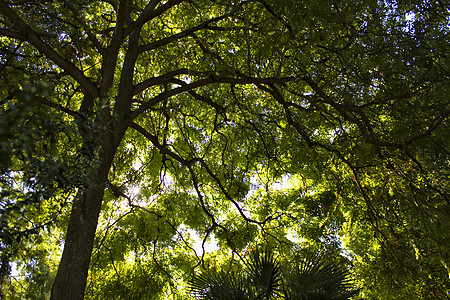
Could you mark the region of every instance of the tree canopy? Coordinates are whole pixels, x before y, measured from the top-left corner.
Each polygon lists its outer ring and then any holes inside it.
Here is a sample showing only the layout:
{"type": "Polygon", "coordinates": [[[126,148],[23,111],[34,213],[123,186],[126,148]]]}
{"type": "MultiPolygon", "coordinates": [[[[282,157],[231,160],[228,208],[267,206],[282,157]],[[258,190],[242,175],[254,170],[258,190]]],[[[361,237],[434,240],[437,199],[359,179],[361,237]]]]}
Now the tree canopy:
{"type": "Polygon", "coordinates": [[[0,294],[6,299],[107,299],[189,299],[188,281],[196,271],[206,268],[232,272],[243,255],[259,245],[267,245],[285,262],[314,255],[349,266],[362,298],[431,299],[447,298],[450,291],[450,229],[449,184],[450,7],[446,1],[304,0],[95,0],[0,0],[0,252],[0,294]]]}

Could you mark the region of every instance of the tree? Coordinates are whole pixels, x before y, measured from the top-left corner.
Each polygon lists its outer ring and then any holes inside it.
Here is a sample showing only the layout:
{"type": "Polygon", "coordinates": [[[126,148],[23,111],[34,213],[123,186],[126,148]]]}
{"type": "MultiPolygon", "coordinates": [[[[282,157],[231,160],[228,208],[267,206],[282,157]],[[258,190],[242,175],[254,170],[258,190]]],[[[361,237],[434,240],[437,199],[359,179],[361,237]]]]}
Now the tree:
{"type": "MultiPolygon", "coordinates": [[[[1,198],[0,215],[0,240],[1,258],[0,277],[1,283],[0,287],[5,287],[5,283],[10,271],[10,261],[21,257],[22,262],[32,262],[34,255],[46,255],[41,247],[29,247],[33,243],[40,239],[47,234],[38,234],[40,230],[53,226],[56,220],[60,221],[62,213],[66,208],[67,203],[73,189],[82,185],[83,177],[81,169],[84,165],[84,161],[80,155],[64,156],[61,146],[66,145],[70,137],[70,127],[61,120],[61,115],[50,112],[44,107],[35,104],[35,99],[46,96],[46,90],[44,86],[30,87],[24,82],[23,90],[14,92],[17,101],[5,100],[5,110],[0,112],[0,121],[1,127],[0,138],[1,144],[0,155],[1,159],[0,194],[1,198]]],[[[50,283],[38,281],[45,277],[47,266],[41,261],[32,263],[35,271],[40,270],[32,280],[38,288],[31,295],[21,295],[25,298],[34,297],[46,291],[50,283]]],[[[4,294],[1,290],[2,300],[4,294]]]]}
{"type": "MultiPolygon", "coordinates": [[[[183,263],[161,261],[157,257],[173,257],[190,248],[185,227],[202,234],[204,243],[210,236],[239,253],[256,238],[289,245],[287,226],[313,247],[339,252],[342,244],[350,251],[368,293],[388,293],[439,297],[448,292],[448,192],[448,100],[449,75],[448,6],[440,2],[406,3],[363,1],[356,4],[349,1],[198,1],[179,0],[121,1],[0,1],[1,27],[2,97],[28,105],[35,105],[62,119],[70,135],[53,148],[63,159],[81,155],[83,163],[80,185],[67,186],[77,194],[69,202],[70,219],[66,225],[64,212],[55,226],[67,227],[62,255],[52,290],[52,299],[83,299],[90,262],[92,275],[105,270],[105,265],[113,265],[118,291],[130,290],[120,276],[135,276],[123,261],[133,253],[144,253],[154,261],[142,270],[162,274],[173,284],[168,268],[192,266],[188,256],[183,263]],[[49,94],[26,101],[12,92],[24,73],[32,85],[45,84],[49,94]],[[272,187],[284,175],[297,183],[283,194],[272,187]],[[394,280],[382,280],[388,273],[394,280]],[[375,285],[369,278],[380,279],[375,285]]],[[[94,293],[96,277],[90,279],[88,289],[94,293]]],[[[157,287],[160,280],[156,276],[150,286],[157,287]]],[[[61,195],[52,199],[63,202],[61,195]]]]}

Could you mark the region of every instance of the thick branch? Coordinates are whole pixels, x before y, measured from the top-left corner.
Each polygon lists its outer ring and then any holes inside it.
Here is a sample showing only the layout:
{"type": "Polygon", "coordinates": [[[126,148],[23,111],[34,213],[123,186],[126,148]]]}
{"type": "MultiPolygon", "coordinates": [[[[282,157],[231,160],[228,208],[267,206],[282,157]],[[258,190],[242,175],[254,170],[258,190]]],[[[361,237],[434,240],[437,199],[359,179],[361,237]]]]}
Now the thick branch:
{"type": "MultiPolygon", "coordinates": [[[[210,99],[199,94],[192,90],[188,91],[187,91],[190,95],[194,97],[195,99],[205,103],[216,109],[216,111],[224,111],[225,109],[224,107],[214,102],[210,99]]],[[[176,79],[172,79],[171,81],[182,86],[187,84],[184,81],[176,79]]]]}
{"type": "Polygon", "coordinates": [[[380,140],[373,136],[373,132],[368,119],[360,108],[345,106],[335,102],[309,77],[305,76],[303,79],[323,100],[337,110],[344,118],[346,120],[357,125],[365,140],[372,145],[382,147],[389,147],[399,149],[403,149],[407,146],[418,140],[429,137],[434,130],[447,118],[450,113],[450,111],[447,111],[436,117],[426,131],[420,134],[416,135],[401,143],[393,143],[380,140]],[[353,111],[359,115],[361,120],[348,114],[348,111],[353,111]]]}
{"type": "Polygon", "coordinates": [[[123,26],[125,22],[126,4],[127,0],[121,0],[118,4],[116,25],[114,31],[113,36],[110,43],[107,48],[104,52],[103,58],[102,71],[101,69],[102,78],[100,95],[106,94],[112,85],[114,80],[114,75],[118,56],[120,47],[123,41],[123,26]]]}
{"type": "Polygon", "coordinates": [[[133,82],[134,72],[136,61],[138,56],[137,47],[139,40],[140,30],[135,30],[130,36],[128,44],[128,48],[125,57],[121,74],[119,85],[119,92],[116,99],[116,103],[114,108],[114,112],[115,116],[118,116],[120,120],[123,120],[130,112],[133,95],[133,82]]]}
{"type": "Polygon", "coordinates": [[[117,16],[116,24],[114,34],[115,37],[121,36],[121,35],[123,31],[123,27],[125,22],[125,18],[127,1],[125,0],[120,0],[118,5],[117,16]]]}
{"type": "Polygon", "coordinates": [[[344,118],[346,120],[357,125],[365,140],[369,143],[376,146],[380,146],[397,148],[399,149],[404,147],[404,144],[392,143],[386,142],[378,140],[374,138],[369,130],[360,120],[353,116],[350,116],[345,108],[341,105],[335,102],[308,76],[303,77],[303,79],[324,101],[330,105],[340,113],[344,118]]]}
{"type": "Polygon", "coordinates": [[[5,36],[7,36],[15,39],[22,40],[26,41],[26,37],[23,35],[19,33],[6,29],[0,28],[0,35],[5,36]]]}
{"type": "Polygon", "coordinates": [[[189,73],[188,69],[184,68],[172,71],[160,76],[150,78],[134,86],[133,95],[139,94],[147,88],[156,85],[161,84],[168,83],[176,76],[189,73]]]}
{"type": "Polygon", "coordinates": [[[272,95],[277,102],[282,105],[285,112],[288,123],[289,124],[294,127],[301,137],[305,140],[309,147],[316,145],[310,138],[310,137],[298,122],[295,122],[289,109],[289,103],[285,101],[283,96],[279,90],[273,85],[270,85],[270,88],[264,86],[259,84],[260,85],[257,85],[260,89],[272,95]]]}
{"type": "Polygon", "coordinates": [[[63,112],[73,117],[80,117],[80,114],[77,112],[69,109],[61,105],[50,101],[44,98],[40,97],[33,98],[33,100],[35,100],[40,103],[49,107],[51,107],[63,112]]]}
{"type": "MultiPolygon", "coordinates": [[[[130,121],[131,121],[148,109],[167,98],[204,86],[215,83],[227,83],[236,85],[239,84],[265,84],[284,83],[292,81],[296,79],[296,77],[291,77],[277,78],[273,77],[265,78],[252,78],[254,77],[237,78],[221,77],[213,73],[209,73],[210,76],[176,88],[162,93],[156,96],[149,101],[141,105],[140,107],[130,114],[130,121]]],[[[146,88],[152,85],[142,85],[140,89],[142,91],[146,88]]]]}
{"type": "Polygon", "coordinates": [[[99,41],[96,37],[92,32],[89,27],[83,19],[76,16],[77,12],[76,11],[72,11],[76,17],[77,21],[81,24],[89,39],[97,50],[102,56],[105,55],[105,50],[101,45],[99,41]]]}
{"type": "Polygon", "coordinates": [[[278,14],[263,0],[258,0],[270,14],[278,20],[288,29],[291,34],[293,33],[293,29],[291,25],[289,24],[278,14]]]}
{"type": "Polygon", "coordinates": [[[65,60],[54,50],[50,46],[40,39],[39,35],[18,16],[4,1],[0,1],[0,11],[20,30],[21,30],[27,41],[36,47],[38,51],[54,62],[66,72],[72,76],[83,88],[87,94],[89,94],[90,98],[94,99],[98,97],[98,92],[96,86],[73,64],[65,60]]]}
{"type": "Polygon", "coordinates": [[[191,162],[184,159],[177,154],[171,151],[166,147],[165,147],[158,141],[157,137],[153,135],[142,127],[136,123],[132,122],[130,126],[130,127],[134,129],[144,136],[146,138],[152,142],[152,143],[161,153],[171,157],[182,164],[186,166],[190,166],[191,162]]]}
{"type": "MultiPolygon", "coordinates": [[[[128,26],[124,31],[124,37],[128,36],[132,32],[138,28],[141,28],[144,24],[148,22],[154,18],[162,14],[166,11],[170,9],[172,7],[183,2],[185,0],[169,0],[164,4],[158,7],[158,9],[149,9],[152,7],[147,6],[143,14],[135,21],[128,26]]],[[[157,4],[160,1],[152,1],[149,5],[153,3],[157,4]]]]}
{"type": "Polygon", "coordinates": [[[137,109],[131,113],[129,119],[131,121],[144,112],[148,109],[159,103],[164,100],[192,89],[207,85],[215,82],[209,78],[205,79],[202,79],[192,83],[185,86],[179,87],[162,93],[156,96],[149,101],[143,104],[137,109]]]}

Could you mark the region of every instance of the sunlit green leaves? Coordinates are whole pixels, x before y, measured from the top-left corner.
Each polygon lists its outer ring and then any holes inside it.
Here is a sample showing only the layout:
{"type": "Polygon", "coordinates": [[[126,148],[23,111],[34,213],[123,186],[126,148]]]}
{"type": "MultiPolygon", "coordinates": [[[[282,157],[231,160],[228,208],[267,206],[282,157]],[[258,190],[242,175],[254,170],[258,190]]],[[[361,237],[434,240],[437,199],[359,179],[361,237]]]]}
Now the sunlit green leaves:
{"type": "MultiPolygon", "coordinates": [[[[328,257],[347,257],[355,269],[364,297],[438,298],[448,292],[448,155],[448,51],[448,8],[438,2],[348,1],[200,1],[183,1],[166,9],[173,1],[67,1],[8,3],[54,53],[22,40],[28,37],[5,15],[1,14],[2,34],[0,42],[2,111],[0,118],[2,220],[2,233],[26,233],[31,239],[20,241],[31,254],[23,258],[16,243],[11,260],[23,267],[20,282],[40,283],[47,287],[52,278],[57,249],[43,248],[47,240],[58,240],[67,223],[66,203],[71,203],[74,189],[90,187],[87,176],[94,182],[96,166],[103,161],[112,160],[107,178],[98,187],[106,187],[91,264],[87,297],[137,299],[186,297],[186,279],[201,262],[219,268],[228,258],[229,250],[239,256],[256,244],[265,242],[292,258],[291,247],[300,244],[302,251],[319,251],[328,257]],[[10,94],[14,82],[22,80],[24,72],[29,77],[20,92],[10,94]],[[39,234],[45,223],[57,219],[55,233],[39,234]],[[95,96],[89,95],[79,73],[92,85],[95,96]],[[155,9],[140,28],[135,21],[155,9]],[[207,243],[218,243],[218,252],[211,253],[207,243]],[[51,266],[44,263],[47,253],[52,253],[51,266]],[[124,58],[136,49],[136,60],[124,58]],[[131,31],[140,36],[132,46],[131,31]],[[39,89],[43,81],[51,90],[39,89]],[[204,82],[194,89],[189,84],[204,82]],[[270,82],[256,81],[269,76],[270,82]],[[244,79],[255,84],[239,84],[244,79]],[[109,146],[112,157],[105,157],[109,146]],[[173,93],[185,87],[185,93],[173,93]]],[[[209,279],[227,281],[224,274],[209,279]]],[[[28,283],[24,291],[34,291],[28,283]]]]}

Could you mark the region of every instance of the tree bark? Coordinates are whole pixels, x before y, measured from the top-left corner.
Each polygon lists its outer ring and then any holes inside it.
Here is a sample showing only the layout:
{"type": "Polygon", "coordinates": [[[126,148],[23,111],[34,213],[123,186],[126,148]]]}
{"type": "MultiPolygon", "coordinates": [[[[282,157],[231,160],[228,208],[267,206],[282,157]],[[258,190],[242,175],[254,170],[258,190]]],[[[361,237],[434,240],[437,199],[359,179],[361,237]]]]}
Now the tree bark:
{"type": "Polygon", "coordinates": [[[0,255],[0,299],[2,299],[6,298],[5,290],[8,277],[10,276],[10,271],[11,269],[10,264],[11,252],[6,246],[4,247],[0,246],[0,250],[2,251],[0,255]]]}
{"type": "Polygon", "coordinates": [[[89,184],[85,189],[79,191],[73,203],[65,240],[64,249],[55,280],[53,284],[50,299],[55,300],[81,300],[84,296],[90,261],[99,216],[108,174],[114,155],[113,145],[109,144],[109,147],[103,147],[101,162],[88,174],[89,184]]]}

